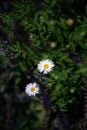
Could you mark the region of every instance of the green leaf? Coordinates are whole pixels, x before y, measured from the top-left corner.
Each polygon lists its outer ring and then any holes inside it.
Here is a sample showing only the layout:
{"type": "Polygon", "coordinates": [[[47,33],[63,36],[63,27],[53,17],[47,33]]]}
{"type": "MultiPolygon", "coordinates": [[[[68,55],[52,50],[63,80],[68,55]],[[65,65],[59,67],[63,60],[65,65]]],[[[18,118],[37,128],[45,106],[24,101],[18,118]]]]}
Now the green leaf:
{"type": "Polygon", "coordinates": [[[20,62],[19,61],[19,65],[22,71],[25,71],[26,69],[26,65],[24,63],[20,62]]]}

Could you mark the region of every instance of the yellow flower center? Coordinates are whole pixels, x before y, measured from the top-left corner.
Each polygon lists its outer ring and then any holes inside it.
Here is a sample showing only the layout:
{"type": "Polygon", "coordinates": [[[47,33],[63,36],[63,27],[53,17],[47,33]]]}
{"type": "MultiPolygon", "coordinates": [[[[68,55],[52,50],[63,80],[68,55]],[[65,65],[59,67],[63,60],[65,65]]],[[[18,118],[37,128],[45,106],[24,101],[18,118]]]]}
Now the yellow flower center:
{"type": "Polygon", "coordinates": [[[35,87],[31,87],[30,90],[32,92],[36,91],[35,90],[35,87]]]}
{"type": "Polygon", "coordinates": [[[48,64],[44,64],[44,69],[48,69],[49,67],[49,65],[48,64]]]}

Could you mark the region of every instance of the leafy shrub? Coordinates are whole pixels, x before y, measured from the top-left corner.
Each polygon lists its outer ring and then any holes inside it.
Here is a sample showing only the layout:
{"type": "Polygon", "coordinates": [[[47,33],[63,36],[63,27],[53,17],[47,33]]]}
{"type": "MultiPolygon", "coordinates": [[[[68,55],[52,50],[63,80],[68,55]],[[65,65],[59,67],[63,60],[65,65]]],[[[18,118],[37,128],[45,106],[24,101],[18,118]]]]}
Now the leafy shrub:
{"type": "MultiPolygon", "coordinates": [[[[0,14],[0,18],[2,22],[1,31],[4,32],[7,37],[7,43],[3,45],[3,37],[1,38],[1,42],[0,44],[3,49],[4,53],[0,52],[0,66],[1,76],[2,78],[5,71],[7,75],[6,78],[6,82],[0,82],[1,86],[0,91],[3,97],[8,101],[8,98],[3,96],[10,93],[11,102],[12,106],[12,110],[10,114],[12,114],[14,118],[12,123],[10,120],[10,124],[13,124],[11,127],[19,130],[22,129],[37,129],[43,122],[47,123],[45,129],[54,129],[55,124],[62,130],[63,129],[62,124],[59,117],[56,118],[55,113],[57,113],[57,109],[59,108],[61,112],[64,112],[65,117],[69,120],[70,126],[72,130],[79,129],[79,125],[83,118],[83,106],[84,78],[87,74],[87,66],[86,68],[87,63],[86,59],[87,51],[87,36],[86,38],[87,30],[87,22],[86,13],[84,9],[85,3],[79,0],[67,0],[69,1],[56,0],[30,1],[32,0],[26,1],[22,0],[20,1],[16,1],[10,2],[9,7],[10,7],[8,13],[0,14]],[[39,62],[44,59],[50,59],[54,62],[55,66],[52,72],[48,74],[41,77],[41,75],[37,70],[37,66],[39,62]],[[30,82],[34,82],[35,80],[40,85],[45,86],[38,96],[33,98],[29,97],[25,94],[25,86],[30,82]],[[50,117],[48,113],[48,118],[44,117],[45,110],[41,100],[44,93],[48,95],[51,107],[51,112],[50,117]],[[54,126],[50,126],[50,121],[54,126]],[[14,128],[14,122],[16,122],[15,128],[14,128]],[[45,120],[43,121],[43,117],[45,120]],[[81,8],[82,5],[82,11],[81,8]]],[[[4,126],[0,126],[2,128],[4,126]]]]}

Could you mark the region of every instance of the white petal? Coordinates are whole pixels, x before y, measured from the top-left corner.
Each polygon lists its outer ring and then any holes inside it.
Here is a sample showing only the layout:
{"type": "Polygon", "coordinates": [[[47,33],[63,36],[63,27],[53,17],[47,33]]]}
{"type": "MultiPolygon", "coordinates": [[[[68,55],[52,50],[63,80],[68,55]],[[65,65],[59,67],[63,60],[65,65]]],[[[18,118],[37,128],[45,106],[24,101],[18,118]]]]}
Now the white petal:
{"type": "Polygon", "coordinates": [[[37,83],[34,82],[33,85],[35,88],[37,85],[37,83]]]}

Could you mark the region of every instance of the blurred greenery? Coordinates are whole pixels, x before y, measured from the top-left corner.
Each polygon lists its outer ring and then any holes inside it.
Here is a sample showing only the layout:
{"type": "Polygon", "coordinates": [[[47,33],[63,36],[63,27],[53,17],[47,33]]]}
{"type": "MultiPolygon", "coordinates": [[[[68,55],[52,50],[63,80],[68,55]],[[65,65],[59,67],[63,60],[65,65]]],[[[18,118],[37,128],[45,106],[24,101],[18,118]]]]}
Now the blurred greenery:
{"type": "Polygon", "coordinates": [[[9,1],[2,1],[2,4],[0,8],[0,44],[0,106],[1,109],[0,114],[0,128],[4,130],[8,130],[12,129],[17,130],[39,130],[40,128],[46,130],[54,130],[58,129],[60,130],[64,130],[61,123],[60,119],[57,115],[57,107],[63,113],[69,123],[71,130],[76,130],[81,129],[84,120],[83,115],[84,99],[83,95],[84,91],[84,79],[87,75],[87,16],[86,18],[87,12],[87,2],[79,0],[69,0],[65,1],[61,0],[27,0],[13,1],[7,0],[9,1]],[[38,62],[44,59],[49,59],[53,61],[55,65],[53,71],[48,74],[43,76],[41,80],[40,76],[42,76],[38,73],[37,68],[38,62]],[[26,85],[30,82],[34,82],[35,80],[43,84],[44,88],[39,83],[39,85],[42,90],[37,96],[33,97],[28,97],[25,92],[26,85]],[[49,111],[46,111],[43,104],[42,97],[44,94],[48,95],[51,108],[49,111]],[[47,113],[49,116],[45,117],[47,113]]]}

